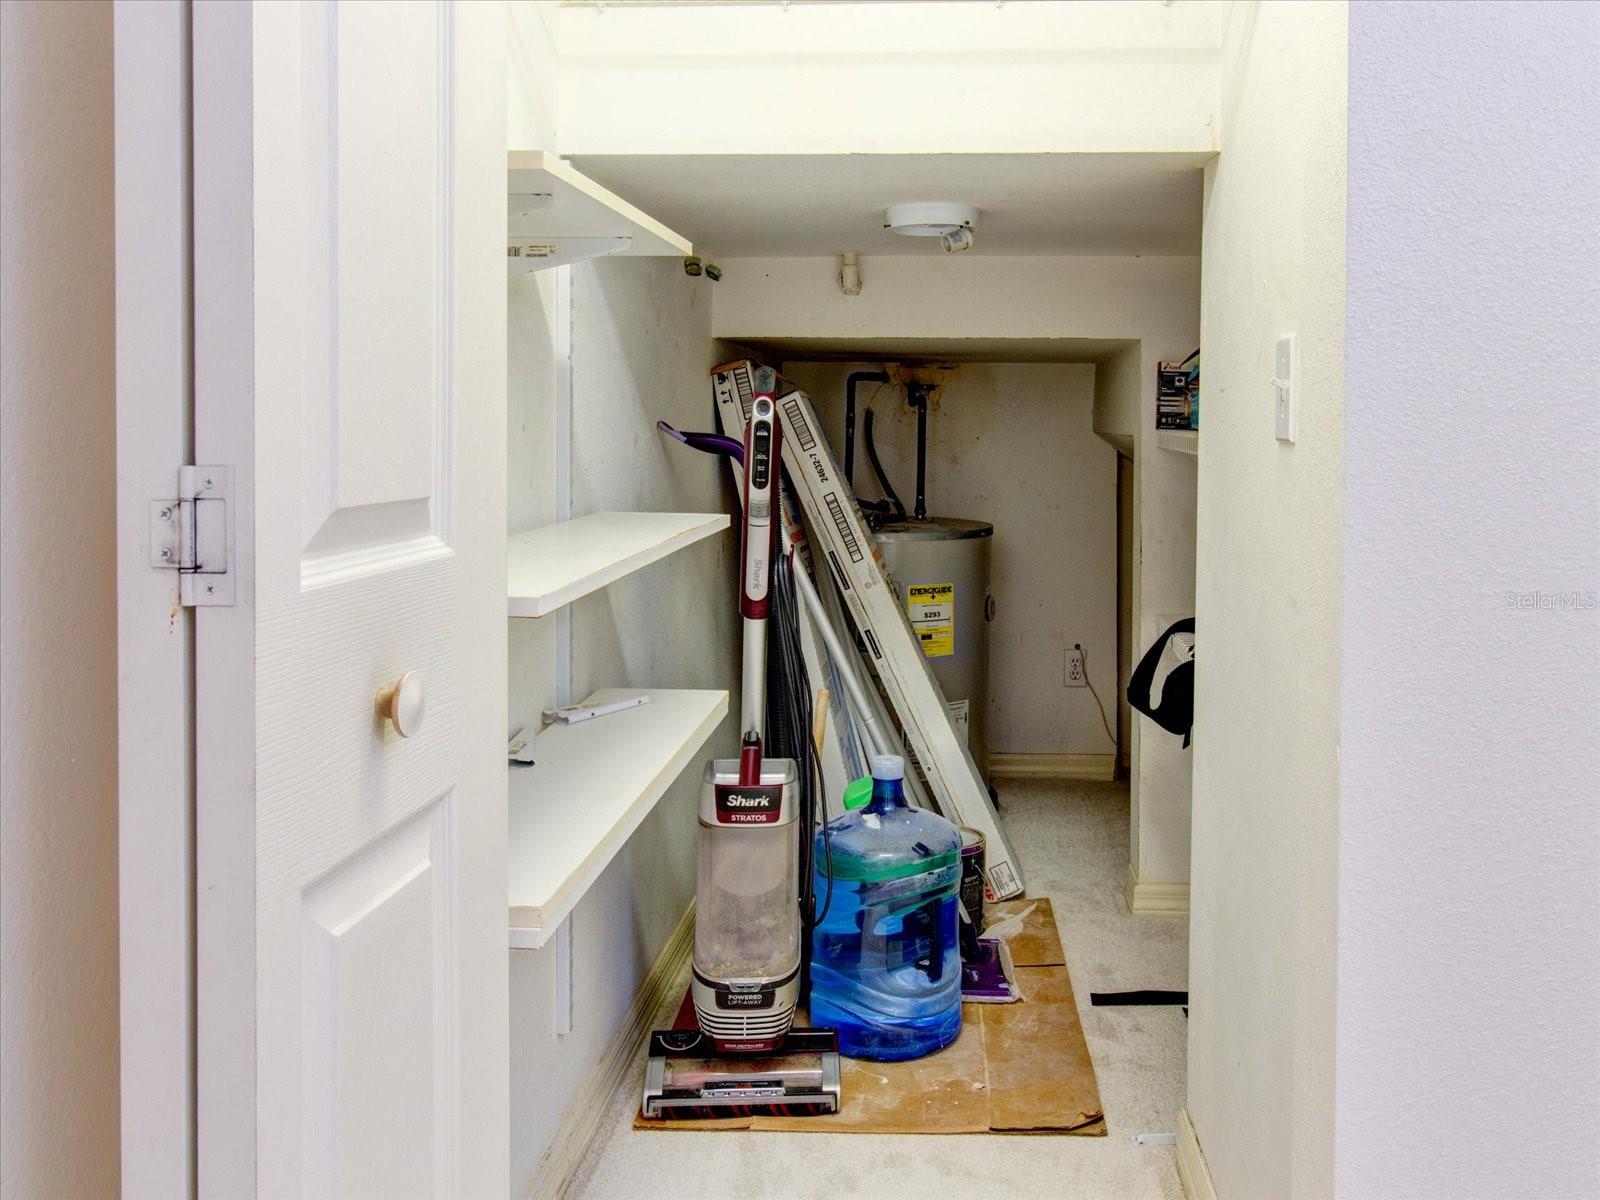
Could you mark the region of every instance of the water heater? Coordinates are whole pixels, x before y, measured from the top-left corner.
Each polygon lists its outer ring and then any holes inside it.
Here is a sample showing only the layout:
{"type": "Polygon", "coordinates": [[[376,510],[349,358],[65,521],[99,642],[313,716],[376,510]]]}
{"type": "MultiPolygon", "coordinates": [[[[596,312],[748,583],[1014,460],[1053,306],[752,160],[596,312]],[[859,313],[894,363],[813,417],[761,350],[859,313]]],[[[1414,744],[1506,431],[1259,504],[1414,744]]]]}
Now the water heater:
{"type": "Polygon", "coordinates": [[[989,778],[987,722],[989,687],[989,625],[994,612],[989,586],[993,526],[986,522],[953,518],[910,518],[883,524],[874,531],[886,567],[929,664],[943,692],[957,732],[965,735],[970,754],[986,782],[989,778]]]}

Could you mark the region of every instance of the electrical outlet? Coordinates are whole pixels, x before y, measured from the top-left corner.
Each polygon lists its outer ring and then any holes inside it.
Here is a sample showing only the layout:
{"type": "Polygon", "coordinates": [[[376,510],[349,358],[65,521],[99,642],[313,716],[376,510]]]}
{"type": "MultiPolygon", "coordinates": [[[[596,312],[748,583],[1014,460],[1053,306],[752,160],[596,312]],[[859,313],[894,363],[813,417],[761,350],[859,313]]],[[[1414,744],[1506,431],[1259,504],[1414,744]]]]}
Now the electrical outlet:
{"type": "Polygon", "coordinates": [[[1065,666],[1065,686],[1072,687],[1083,687],[1087,685],[1085,670],[1084,655],[1081,648],[1074,647],[1066,649],[1065,666]]]}

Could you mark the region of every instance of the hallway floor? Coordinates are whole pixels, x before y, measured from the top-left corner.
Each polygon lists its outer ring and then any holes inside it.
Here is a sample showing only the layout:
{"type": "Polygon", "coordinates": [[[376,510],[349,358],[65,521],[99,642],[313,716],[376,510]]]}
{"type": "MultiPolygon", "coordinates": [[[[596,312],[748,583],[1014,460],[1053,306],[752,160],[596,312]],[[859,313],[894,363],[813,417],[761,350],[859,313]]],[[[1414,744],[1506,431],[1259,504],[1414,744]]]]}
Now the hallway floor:
{"type": "MultiPolygon", "coordinates": [[[[647,1196],[652,1200],[701,1200],[712,1195],[746,1200],[843,1200],[850,1197],[1005,1197],[1012,1200],[1181,1198],[1173,1147],[1132,1145],[1133,1133],[1174,1132],[1185,1091],[1185,1019],[1179,1007],[1092,1008],[1088,993],[1143,988],[1180,989],[1186,987],[1187,919],[1130,916],[1123,895],[1128,849],[1128,796],[1124,784],[1013,782],[1002,789],[1004,819],[1029,881],[1029,894],[1053,900],[1091,1056],[1095,1063],[1109,1134],[1105,1138],[1011,1135],[905,1136],[850,1134],[637,1131],[630,1127],[642,1087],[642,1058],[612,1103],[612,1111],[579,1168],[568,1197],[584,1200],[647,1196]]],[[[655,1024],[664,1025],[677,1007],[681,986],[655,1024]]]]}

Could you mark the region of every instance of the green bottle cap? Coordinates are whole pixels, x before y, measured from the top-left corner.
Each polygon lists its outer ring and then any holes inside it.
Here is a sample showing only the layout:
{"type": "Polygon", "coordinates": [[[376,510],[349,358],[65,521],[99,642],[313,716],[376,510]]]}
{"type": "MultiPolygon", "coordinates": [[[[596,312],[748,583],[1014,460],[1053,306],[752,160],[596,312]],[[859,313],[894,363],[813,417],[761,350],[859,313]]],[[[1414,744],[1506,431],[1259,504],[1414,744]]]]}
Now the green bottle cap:
{"type": "Polygon", "coordinates": [[[856,779],[845,787],[842,799],[843,810],[849,811],[866,805],[871,799],[873,791],[873,779],[869,776],[856,779]]]}

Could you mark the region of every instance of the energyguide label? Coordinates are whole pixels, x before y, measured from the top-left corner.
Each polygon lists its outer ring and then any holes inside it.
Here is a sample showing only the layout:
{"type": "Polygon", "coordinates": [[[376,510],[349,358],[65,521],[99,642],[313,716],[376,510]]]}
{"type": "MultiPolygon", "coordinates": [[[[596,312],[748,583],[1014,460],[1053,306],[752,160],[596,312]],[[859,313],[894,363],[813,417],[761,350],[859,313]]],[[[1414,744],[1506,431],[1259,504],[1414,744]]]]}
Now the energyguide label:
{"type": "Polygon", "coordinates": [[[950,656],[955,653],[955,588],[953,584],[927,584],[907,587],[906,600],[908,618],[926,657],[931,658],[950,656]]]}

